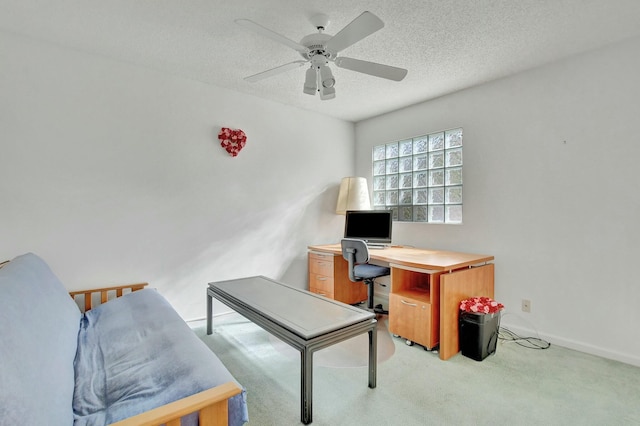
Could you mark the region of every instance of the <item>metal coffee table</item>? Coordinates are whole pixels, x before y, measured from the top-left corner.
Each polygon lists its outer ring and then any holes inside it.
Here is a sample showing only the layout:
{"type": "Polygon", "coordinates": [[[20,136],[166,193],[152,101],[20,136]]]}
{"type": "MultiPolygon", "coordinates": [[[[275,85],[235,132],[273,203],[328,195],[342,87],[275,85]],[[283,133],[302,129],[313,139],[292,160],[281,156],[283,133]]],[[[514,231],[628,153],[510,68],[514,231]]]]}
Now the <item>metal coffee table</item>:
{"type": "Polygon", "coordinates": [[[369,336],[368,384],[370,388],[376,388],[377,360],[377,347],[376,320],[374,314],[303,290],[286,285],[262,276],[257,276],[233,280],[210,283],[207,290],[207,334],[212,334],[213,298],[217,299],[256,324],[298,350],[301,355],[301,421],[305,424],[312,423],[312,396],[313,352],[367,332],[369,336]]]}

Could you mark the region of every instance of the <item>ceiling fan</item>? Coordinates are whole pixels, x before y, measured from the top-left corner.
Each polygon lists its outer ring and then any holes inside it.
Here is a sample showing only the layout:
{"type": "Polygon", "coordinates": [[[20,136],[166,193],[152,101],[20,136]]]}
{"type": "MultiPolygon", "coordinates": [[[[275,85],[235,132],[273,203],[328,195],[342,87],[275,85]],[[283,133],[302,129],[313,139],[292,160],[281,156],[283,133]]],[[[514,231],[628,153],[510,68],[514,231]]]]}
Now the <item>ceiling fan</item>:
{"type": "Polygon", "coordinates": [[[290,47],[299,52],[304,59],[291,62],[245,78],[246,81],[255,82],[310,63],[310,67],[307,71],[303,89],[304,93],[311,95],[319,94],[322,100],[335,98],[335,79],[328,65],[331,61],[338,67],[362,73],[395,81],[400,81],[407,75],[407,70],[391,66],[337,55],[340,52],[384,27],[382,20],[370,12],[365,11],[346,26],[334,36],[323,33],[329,22],[328,15],[322,14],[313,15],[311,22],[319,32],[304,36],[299,43],[292,40],[248,19],[236,19],[236,23],[263,36],[290,47]]]}

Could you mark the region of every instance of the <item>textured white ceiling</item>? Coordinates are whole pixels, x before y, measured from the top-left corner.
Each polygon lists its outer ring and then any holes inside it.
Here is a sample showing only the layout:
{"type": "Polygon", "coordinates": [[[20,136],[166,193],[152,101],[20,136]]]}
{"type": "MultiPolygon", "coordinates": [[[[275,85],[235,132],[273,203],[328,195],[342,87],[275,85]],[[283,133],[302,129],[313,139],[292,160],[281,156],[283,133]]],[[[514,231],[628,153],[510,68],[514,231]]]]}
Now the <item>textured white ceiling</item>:
{"type": "Polygon", "coordinates": [[[135,64],[351,121],[357,121],[508,75],[614,42],[640,35],[640,0],[350,0],[181,0],[55,0],[0,0],[0,30],[135,64]],[[296,41],[315,31],[308,18],[317,13],[326,13],[332,20],[325,33],[334,34],[365,10],[371,11],[386,23],[383,29],[341,52],[345,56],[406,68],[410,72],[402,82],[394,82],[331,66],[336,80],[336,98],[326,101],[301,93],[306,68],[299,68],[257,83],[245,82],[244,77],[299,59],[299,54],[291,48],[263,38],[235,24],[236,18],[248,18],[296,41]]]}

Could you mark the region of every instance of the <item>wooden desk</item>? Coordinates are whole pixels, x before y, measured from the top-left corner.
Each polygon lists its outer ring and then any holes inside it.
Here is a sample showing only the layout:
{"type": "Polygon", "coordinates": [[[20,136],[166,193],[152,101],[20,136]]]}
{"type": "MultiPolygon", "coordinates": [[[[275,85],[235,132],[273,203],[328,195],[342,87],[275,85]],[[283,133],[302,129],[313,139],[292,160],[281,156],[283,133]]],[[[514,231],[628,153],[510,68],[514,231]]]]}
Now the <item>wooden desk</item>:
{"type": "MultiPolygon", "coordinates": [[[[389,324],[391,333],[400,335],[430,348],[439,342],[439,357],[445,361],[459,352],[458,332],[459,306],[460,301],[466,298],[478,296],[494,297],[494,263],[488,263],[494,260],[495,256],[396,246],[383,249],[374,249],[369,251],[370,259],[388,264],[391,269],[391,278],[389,324]],[[404,307],[421,305],[420,317],[408,318],[404,307]],[[400,327],[404,330],[409,329],[408,333],[421,336],[423,341],[405,335],[395,330],[400,327]]],[[[309,255],[318,254],[332,255],[334,263],[346,262],[342,257],[340,244],[309,246],[309,255]]],[[[334,277],[336,285],[345,284],[349,277],[334,277]]],[[[335,270],[348,271],[344,265],[335,270]]]]}

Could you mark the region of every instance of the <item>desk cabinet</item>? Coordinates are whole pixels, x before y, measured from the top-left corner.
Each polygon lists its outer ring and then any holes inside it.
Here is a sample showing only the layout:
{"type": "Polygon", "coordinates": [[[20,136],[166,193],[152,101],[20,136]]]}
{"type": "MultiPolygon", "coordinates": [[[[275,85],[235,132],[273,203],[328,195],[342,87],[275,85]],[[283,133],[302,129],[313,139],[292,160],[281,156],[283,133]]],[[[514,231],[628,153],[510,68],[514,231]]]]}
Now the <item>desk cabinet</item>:
{"type": "Polygon", "coordinates": [[[414,271],[396,268],[391,268],[391,290],[389,296],[389,331],[394,334],[421,345],[431,350],[439,343],[439,312],[438,303],[440,282],[439,284],[440,273],[429,271],[414,271]]]}
{"type": "Polygon", "coordinates": [[[361,282],[350,282],[348,275],[348,262],[341,256],[328,253],[309,252],[308,257],[309,279],[309,291],[313,292],[338,301],[349,304],[355,304],[363,301],[367,299],[367,287],[361,282]]]}

